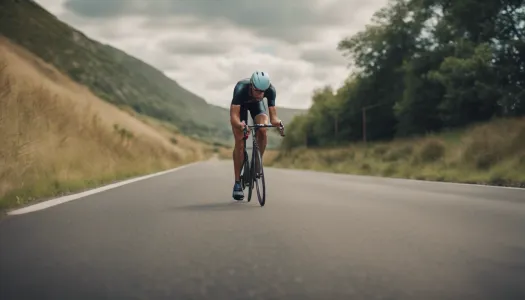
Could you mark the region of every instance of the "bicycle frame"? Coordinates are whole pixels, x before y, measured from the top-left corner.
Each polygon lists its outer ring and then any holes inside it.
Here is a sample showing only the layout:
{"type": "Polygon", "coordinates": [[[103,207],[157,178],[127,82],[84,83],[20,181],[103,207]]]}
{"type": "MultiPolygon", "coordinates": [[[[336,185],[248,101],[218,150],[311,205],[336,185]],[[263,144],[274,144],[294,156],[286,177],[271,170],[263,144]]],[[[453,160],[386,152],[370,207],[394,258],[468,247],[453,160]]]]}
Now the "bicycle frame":
{"type": "Polygon", "coordinates": [[[248,202],[250,202],[252,193],[253,185],[255,181],[257,187],[258,199],[261,206],[264,206],[265,202],[265,184],[263,167],[262,162],[262,158],[257,141],[257,137],[256,133],[259,128],[270,128],[275,127],[279,128],[280,127],[268,124],[255,124],[253,125],[248,125],[244,128],[243,132],[244,134],[243,138],[244,142],[244,160],[242,166],[244,169],[243,175],[241,173],[243,189],[248,185],[248,202]],[[248,139],[250,131],[252,134],[253,143],[252,150],[252,157],[251,161],[249,160],[246,148],[246,140],[248,139]],[[260,175],[261,183],[261,187],[259,187],[259,183],[255,177],[256,173],[255,168],[255,163],[256,157],[259,162],[260,166],[258,171],[261,171],[260,175]],[[260,194],[262,189],[262,195],[260,194]]]}

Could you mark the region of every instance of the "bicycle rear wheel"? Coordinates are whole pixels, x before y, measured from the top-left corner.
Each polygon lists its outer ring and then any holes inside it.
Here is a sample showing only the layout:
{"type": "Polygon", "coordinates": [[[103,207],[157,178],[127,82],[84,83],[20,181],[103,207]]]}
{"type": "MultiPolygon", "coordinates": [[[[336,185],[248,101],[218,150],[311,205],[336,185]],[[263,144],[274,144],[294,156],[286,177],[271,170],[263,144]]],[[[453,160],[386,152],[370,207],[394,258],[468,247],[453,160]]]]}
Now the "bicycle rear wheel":
{"type": "Polygon", "coordinates": [[[251,172],[253,180],[256,184],[257,192],[258,199],[261,207],[265,205],[265,179],[262,160],[260,152],[258,146],[255,146],[253,150],[252,163],[252,168],[251,172]]]}

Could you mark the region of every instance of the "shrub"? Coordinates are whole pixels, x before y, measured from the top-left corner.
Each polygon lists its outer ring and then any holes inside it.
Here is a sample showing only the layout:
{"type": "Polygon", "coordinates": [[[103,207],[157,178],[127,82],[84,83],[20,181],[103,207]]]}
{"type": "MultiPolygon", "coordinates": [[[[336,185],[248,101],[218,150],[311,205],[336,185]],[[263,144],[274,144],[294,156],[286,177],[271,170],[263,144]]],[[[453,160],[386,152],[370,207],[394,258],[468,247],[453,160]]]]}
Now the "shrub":
{"type": "Polygon", "coordinates": [[[424,141],[420,149],[419,153],[419,157],[421,161],[426,162],[432,162],[436,161],[440,159],[444,156],[446,148],[444,144],[441,140],[434,138],[424,141]]]}
{"type": "Polygon", "coordinates": [[[413,151],[413,147],[410,145],[406,145],[399,147],[395,147],[391,149],[386,154],[383,158],[383,161],[390,162],[396,161],[410,157],[411,154],[412,156],[413,151]]]}

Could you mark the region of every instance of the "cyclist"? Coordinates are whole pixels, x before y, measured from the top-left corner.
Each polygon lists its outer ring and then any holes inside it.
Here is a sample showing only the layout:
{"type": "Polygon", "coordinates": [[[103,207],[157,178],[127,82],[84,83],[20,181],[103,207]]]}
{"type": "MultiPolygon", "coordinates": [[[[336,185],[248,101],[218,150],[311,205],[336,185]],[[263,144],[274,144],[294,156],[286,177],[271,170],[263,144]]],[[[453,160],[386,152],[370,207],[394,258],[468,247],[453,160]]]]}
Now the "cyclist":
{"type": "MultiPolygon", "coordinates": [[[[236,200],[243,200],[244,196],[243,190],[240,181],[240,170],[244,157],[243,152],[243,130],[247,124],[247,112],[249,109],[254,124],[268,124],[268,116],[264,105],[263,98],[267,98],[270,123],[275,126],[278,126],[282,137],[284,129],[282,121],[278,118],[275,105],[276,91],[275,87],[271,83],[268,73],[259,71],[255,71],[248,80],[248,78],[238,81],[234,88],[230,109],[230,121],[235,141],[235,145],[233,153],[235,183],[233,189],[233,198],[236,200]]],[[[267,128],[261,128],[257,130],[257,142],[260,148],[261,156],[263,155],[267,144],[267,128]]]]}

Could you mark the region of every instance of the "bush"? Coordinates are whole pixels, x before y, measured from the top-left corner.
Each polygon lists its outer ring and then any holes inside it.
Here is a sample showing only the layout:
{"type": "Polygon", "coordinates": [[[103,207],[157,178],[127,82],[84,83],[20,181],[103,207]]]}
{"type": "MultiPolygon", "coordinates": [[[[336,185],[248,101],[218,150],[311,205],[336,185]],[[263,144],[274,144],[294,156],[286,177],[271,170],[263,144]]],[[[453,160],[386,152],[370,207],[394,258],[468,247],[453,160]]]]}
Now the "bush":
{"type": "Polygon", "coordinates": [[[474,165],[476,168],[485,170],[490,168],[502,160],[506,157],[520,153],[525,151],[525,122],[522,120],[508,120],[504,121],[496,121],[490,124],[485,124],[474,128],[469,136],[464,139],[465,147],[463,153],[464,160],[474,165]]]}
{"type": "Polygon", "coordinates": [[[383,161],[390,162],[396,161],[410,157],[410,156],[413,152],[413,147],[410,145],[404,145],[404,146],[392,148],[390,151],[389,150],[383,158],[383,161]]]}
{"type": "Polygon", "coordinates": [[[382,175],[385,176],[391,176],[397,173],[398,169],[398,165],[396,163],[392,163],[388,165],[382,170],[382,175]]]}
{"type": "Polygon", "coordinates": [[[355,158],[355,152],[349,149],[334,149],[336,150],[323,151],[319,151],[317,154],[320,160],[324,163],[329,165],[341,163],[345,161],[352,160],[355,158]]]}
{"type": "Polygon", "coordinates": [[[505,145],[507,143],[508,137],[503,137],[499,132],[493,132],[493,129],[487,126],[481,126],[481,127],[474,129],[471,135],[464,140],[465,144],[463,155],[464,160],[472,164],[479,169],[488,169],[499,161],[503,157],[505,145]]]}
{"type": "Polygon", "coordinates": [[[525,167],[525,153],[524,153],[520,155],[518,159],[518,162],[519,166],[524,167],[525,167]]]}
{"type": "Polygon", "coordinates": [[[436,161],[440,159],[444,156],[446,148],[444,143],[438,139],[434,138],[430,139],[424,141],[420,149],[419,153],[419,157],[421,161],[426,162],[432,162],[436,161]]]}
{"type": "Polygon", "coordinates": [[[389,148],[388,146],[384,145],[377,145],[377,146],[373,148],[373,154],[377,156],[381,156],[388,152],[389,148]]]}
{"type": "Polygon", "coordinates": [[[370,172],[372,168],[371,168],[370,164],[366,163],[363,163],[361,166],[361,170],[368,172],[370,172]]]}

